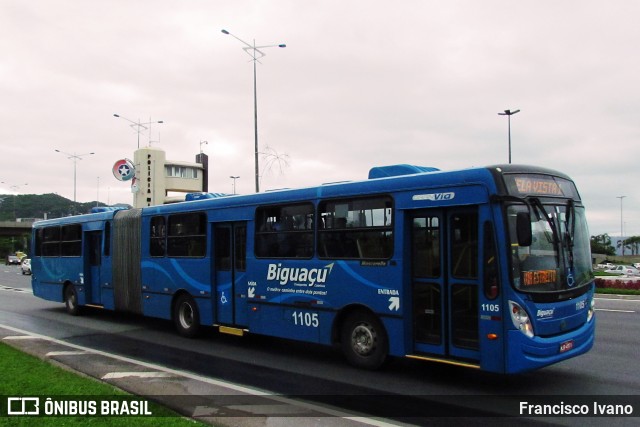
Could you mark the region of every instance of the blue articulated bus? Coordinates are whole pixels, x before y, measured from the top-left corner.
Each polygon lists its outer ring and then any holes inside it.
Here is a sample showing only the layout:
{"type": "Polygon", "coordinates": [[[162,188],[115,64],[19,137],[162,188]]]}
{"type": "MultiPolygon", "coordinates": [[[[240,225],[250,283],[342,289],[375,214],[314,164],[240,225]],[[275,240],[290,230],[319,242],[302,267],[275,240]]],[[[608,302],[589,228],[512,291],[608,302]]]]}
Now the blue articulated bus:
{"type": "Polygon", "coordinates": [[[564,174],[539,167],[506,165],[451,171],[405,165],[372,168],[368,180],[244,195],[216,197],[206,194],[194,194],[191,201],[136,209],[108,211],[37,222],[33,228],[32,280],[34,295],[48,300],[64,302],[69,313],[76,315],[84,305],[172,320],[180,334],[193,337],[206,326],[214,326],[222,333],[241,335],[251,333],[341,347],[349,363],[375,370],[390,356],[441,362],[499,373],[516,373],[543,367],[587,352],[593,346],[595,325],[593,277],[585,210],[573,181],[564,174]]]}

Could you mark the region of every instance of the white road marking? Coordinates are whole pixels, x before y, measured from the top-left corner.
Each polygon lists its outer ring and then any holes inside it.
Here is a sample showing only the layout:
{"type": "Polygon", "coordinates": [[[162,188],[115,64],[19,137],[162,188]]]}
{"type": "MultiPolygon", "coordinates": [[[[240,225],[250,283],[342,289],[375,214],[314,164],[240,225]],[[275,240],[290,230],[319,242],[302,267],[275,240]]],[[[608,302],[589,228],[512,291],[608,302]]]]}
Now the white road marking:
{"type": "Polygon", "coordinates": [[[229,405],[225,407],[229,409],[250,413],[262,416],[282,416],[285,414],[290,415],[307,413],[305,408],[281,404],[265,405],[253,404],[255,405],[246,404],[244,405],[229,405]]]}
{"type": "Polygon", "coordinates": [[[84,351],[54,351],[46,353],[46,357],[65,356],[83,355],[90,354],[90,352],[84,351]]]}
{"type": "Polygon", "coordinates": [[[172,375],[166,372],[161,372],[155,371],[157,372],[114,372],[105,374],[101,379],[118,379],[131,377],[142,378],[164,378],[173,377],[176,375],[172,375]]]}
{"type": "Polygon", "coordinates": [[[12,341],[23,340],[30,340],[39,339],[39,337],[28,335],[18,335],[14,336],[7,336],[2,339],[7,341],[12,340],[12,341]]]}
{"type": "Polygon", "coordinates": [[[0,290],[17,292],[22,293],[32,293],[31,289],[17,288],[9,287],[4,285],[0,285],[0,290]]]}

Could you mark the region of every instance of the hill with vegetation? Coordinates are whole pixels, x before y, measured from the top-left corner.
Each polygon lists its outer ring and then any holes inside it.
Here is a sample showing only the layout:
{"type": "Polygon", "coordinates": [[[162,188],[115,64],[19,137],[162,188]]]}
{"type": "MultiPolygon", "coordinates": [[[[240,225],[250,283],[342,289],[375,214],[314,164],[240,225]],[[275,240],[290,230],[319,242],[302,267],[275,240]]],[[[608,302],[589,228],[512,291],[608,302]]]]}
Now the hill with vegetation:
{"type": "Polygon", "coordinates": [[[103,203],[94,201],[83,203],[73,201],[56,194],[51,193],[42,195],[28,194],[12,195],[4,194],[0,194],[0,221],[13,221],[19,218],[34,218],[38,219],[63,217],[73,215],[88,213],[92,207],[99,206],[107,206],[103,203]]]}

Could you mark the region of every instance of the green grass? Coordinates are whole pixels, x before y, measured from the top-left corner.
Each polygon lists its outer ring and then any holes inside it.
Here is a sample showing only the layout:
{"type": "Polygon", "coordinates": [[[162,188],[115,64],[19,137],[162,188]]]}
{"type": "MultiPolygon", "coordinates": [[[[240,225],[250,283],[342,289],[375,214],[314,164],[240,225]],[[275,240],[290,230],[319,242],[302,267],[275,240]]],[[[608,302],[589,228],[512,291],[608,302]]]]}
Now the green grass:
{"type": "Polygon", "coordinates": [[[596,288],[596,293],[601,294],[625,295],[640,295],[640,291],[636,290],[627,289],[609,288],[596,288]]]}
{"type": "MultiPolygon", "coordinates": [[[[0,397],[5,398],[11,396],[30,396],[51,397],[58,400],[61,396],[89,396],[96,401],[101,396],[114,398],[131,395],[105,383],[73,373],[15,349],[0,342],[0,397]]],[[[99,426],[155,426],[159,424],[178,427],[187,426],[203,425],[180,415],[162,406],[150,401],[149,409],[155,416],[133,417],[111,417],[89,416],[78,417],[60,416],[12,416],[0,417],[0,426],[31,426],[35,424],[42,426],[90,425],[99,426]]],[[[4,415],[6,410],[7,400],[0,403],[4,415]]]]}

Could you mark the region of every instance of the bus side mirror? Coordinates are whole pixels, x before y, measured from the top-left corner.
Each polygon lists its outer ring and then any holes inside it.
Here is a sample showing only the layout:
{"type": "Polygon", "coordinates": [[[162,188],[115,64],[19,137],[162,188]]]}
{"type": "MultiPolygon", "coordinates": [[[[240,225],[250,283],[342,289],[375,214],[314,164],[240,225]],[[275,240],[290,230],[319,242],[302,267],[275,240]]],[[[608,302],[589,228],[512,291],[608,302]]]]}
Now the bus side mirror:
{"type": "Polygon", "coordinates": [[[531,218],[529,212],[518,212],[516,219],[516,230],[518,242],[519,246],[527,247],[532,245],[532,241],[531,218]]]}

